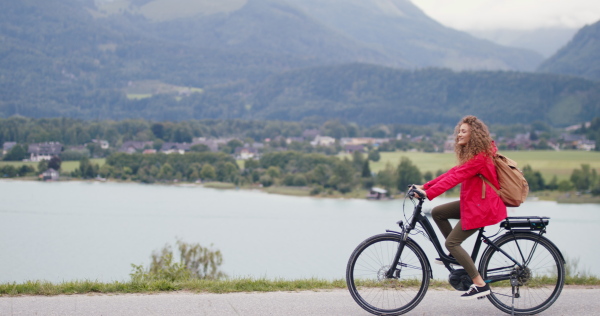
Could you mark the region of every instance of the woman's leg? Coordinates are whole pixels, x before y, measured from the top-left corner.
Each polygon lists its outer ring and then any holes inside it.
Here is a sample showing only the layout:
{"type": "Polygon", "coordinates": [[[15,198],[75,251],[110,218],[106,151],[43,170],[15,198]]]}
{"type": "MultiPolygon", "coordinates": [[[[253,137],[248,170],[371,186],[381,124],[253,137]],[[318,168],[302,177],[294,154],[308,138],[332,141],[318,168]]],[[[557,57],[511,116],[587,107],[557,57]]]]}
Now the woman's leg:
{"type": "Polygon", "coordinates": [[[479,230],[478,229],[462,230],[461,220],[457,224],[446,239],[445,245],[446,247],[454,257],[467,272],[477,285],[481,285],[485,284],[481,278],[478,271],[472,259],[468,253],[461,246],[462,242],[479,230]],[[481,281],[477,283],[474,281],[478,281],[481,279],[481,281]]]}
{"type": "Polygon", "coordinates": [[[452,230],[452,227],[448,219],[460,219],[460,201],[456,201],[444,204],[434,207],[432,211],[432,217],[438,227],[445,238],[449,238],[448,237],[452,230]]]}

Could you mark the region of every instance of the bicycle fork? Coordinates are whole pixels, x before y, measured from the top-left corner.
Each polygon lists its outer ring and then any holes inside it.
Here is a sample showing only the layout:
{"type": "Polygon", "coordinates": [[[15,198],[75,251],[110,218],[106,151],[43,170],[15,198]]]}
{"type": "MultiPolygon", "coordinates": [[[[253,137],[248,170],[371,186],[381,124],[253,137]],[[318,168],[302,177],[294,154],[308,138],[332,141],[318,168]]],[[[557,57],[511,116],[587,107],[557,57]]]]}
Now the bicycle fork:
{"type": "Polygon", "coordinates": [[[407,241],[410,230],[410,227],[404,227],[403,225],[403,221],[399,221],[397,224],[402,228],[402,232],[400,233],[401,237],[396,253],[388,271],[385,273],[386,278],[393,278],[396,271],[397,270],[402,269],[397,267],[400,263],[400,258],[407,241]]]}

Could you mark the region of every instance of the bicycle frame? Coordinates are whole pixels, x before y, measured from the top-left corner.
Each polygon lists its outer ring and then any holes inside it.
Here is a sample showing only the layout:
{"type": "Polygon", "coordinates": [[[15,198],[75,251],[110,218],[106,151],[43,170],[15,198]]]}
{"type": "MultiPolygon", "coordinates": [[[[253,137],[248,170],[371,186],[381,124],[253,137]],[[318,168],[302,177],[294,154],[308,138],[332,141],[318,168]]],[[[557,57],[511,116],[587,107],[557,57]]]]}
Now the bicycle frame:
{"type": "MultiPolygon", "coordinates": [[[[388,232],[398,234],[402,237],[400,242],[393,262],[399,262],[399,260],[409,235],[411,231],[415,228],[419,223],[429,238],[445,266],[451,272],[455,270],[450,264],[460,265],[457,261],[448,256],[443,249],[434,229],[429,220],[422,212],[422,206],[424,202],[424,198],[419,198],[418,203],[415,207],[410,222],[405,226],[402,220],[397,223],[403,231],[401,232],[386,230],[388,232]]],[[[471,256],[474,263],[477,259],[482,243],[486,243],[490,247],[503,254],[516,265],[523,269],[523,265],[513,258],[502,249],[497,246],[490,238],[484,235],[485,229],[480,227],[477,237],[471,256]]],[[[484,281],[488,283],[505,280],[509,280],[514,276],[508,275],[495,277],[484,281]]],[[[389,269],[386,274],[387,277],[392,278],[396,269],[397,264],[391,264],[389,269]]],[[[524,263],[526,259],[521,255],[524,263]]]]}

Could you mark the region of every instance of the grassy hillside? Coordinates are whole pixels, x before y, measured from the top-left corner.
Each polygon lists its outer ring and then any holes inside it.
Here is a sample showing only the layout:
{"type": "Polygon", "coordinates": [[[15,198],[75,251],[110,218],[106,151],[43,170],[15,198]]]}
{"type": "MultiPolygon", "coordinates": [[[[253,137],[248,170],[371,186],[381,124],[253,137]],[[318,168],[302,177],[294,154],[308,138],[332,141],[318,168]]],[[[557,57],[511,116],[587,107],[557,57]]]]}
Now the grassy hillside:
{"type": "MultiPolygon", "coordinates": [[[[570,151],[507,151],[502,153],[514,160],[522,167],[528,164],[535,170],[541,172],[546,182],[549,182],[553,176],[557,176],[558,180],[568,179],[574,169],[580,168],[582,164],[588,164],[594,169],[600,170],[600,152],[570,151]]],[[[401,156],[408,157],[423,172],[430,171],[434,173],[438,170],[446,171],[456,164],[454,153],[434,153],[412,152],[395,152],[389,153],[383,152],[379,162],[371,162],[370,167],[372,171],[376,172],[384,168],[386,163],[390,163],[395,167],[399,164],[401,156]]]]}

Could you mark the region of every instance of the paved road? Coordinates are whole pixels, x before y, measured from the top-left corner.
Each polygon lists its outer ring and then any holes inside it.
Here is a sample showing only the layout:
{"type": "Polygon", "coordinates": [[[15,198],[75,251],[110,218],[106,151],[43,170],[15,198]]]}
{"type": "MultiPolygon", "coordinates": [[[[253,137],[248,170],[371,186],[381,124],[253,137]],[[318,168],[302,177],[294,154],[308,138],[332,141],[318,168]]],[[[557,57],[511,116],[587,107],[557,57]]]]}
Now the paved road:
{"type": "MultiPolygon", "coordinates": [[[[0,297],[0,316],[14,315],[133,315],[137,316],[156,315],[235,315],[252,316],[275,315],[371,315],[358,307],[346,290],[325,291],[216,294],[175,293],[149,295],[145,294],[85,295],[54,296],[50,297],[36,296],[12,297],[0,297]]],[[[407,315],[504,315],[486,300],[458,301],[459,292],[446,290],[430,290],[420,305],[407,315]]],[[[600,289],[569,288],[564,290],[556,303],[542,315],[600,315],[600,289]]]]}

